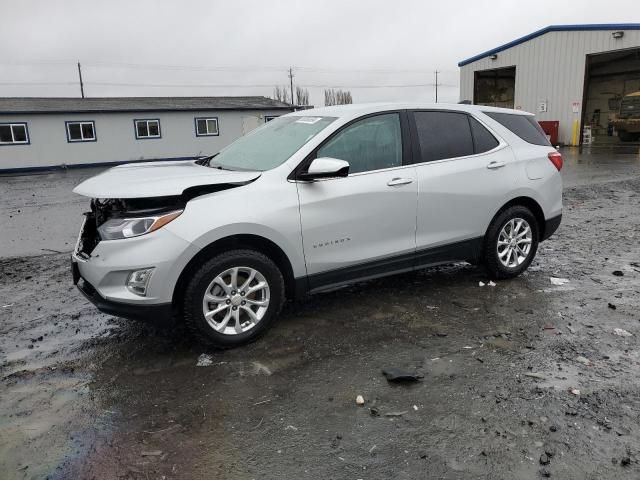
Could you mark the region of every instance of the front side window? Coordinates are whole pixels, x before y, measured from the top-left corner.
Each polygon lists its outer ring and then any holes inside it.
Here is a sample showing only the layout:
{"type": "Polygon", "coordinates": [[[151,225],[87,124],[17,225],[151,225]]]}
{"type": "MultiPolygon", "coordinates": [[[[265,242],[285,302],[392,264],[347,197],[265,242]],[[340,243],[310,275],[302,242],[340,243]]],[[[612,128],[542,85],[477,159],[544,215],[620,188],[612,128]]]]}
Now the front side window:
{"type": "Polygon", "coordinates": [[[95,125],[93,121],[85,121],[79,122],[66,122],[67,138],[68,142],[81,142],[94,141],[96,140],[95,129],[95,125]]]}
{"type": "Polygon", "coordinates": [[[349,173],[355,173],[396,167],[402,165],[402,138],[399,113],[372,116],[356,122],[347,127],[332,138],[318,150],[317,157],[329,157],[347,161],[350,165],[349,173]]]}
{"type": "Polygon", "coordinates": [[[214,117],[210,118],[195,118],[196,130],[196,136],[215,136],[219,135],[218,123],[218,119],[214,117]]]}
{"type": "Polygon", "coordinates": [[[440,111],[420,111],[414,113],[416,127],[421,153],[421,162],[425,162],[466,156],[474,154],[474,144],[467,115],[463,113],[440,111]]]}
{"type": "Polygon", "coordinates": [[[0,124],[0,145],[29,144],[29,139],[27,125],[26,123],[12,123],[10,124],[0,124]]]}
{"type": "Polygon", "coordinates": [[[266,123],[275,119],[276,118],[278,118],[278,116],[269,116],[265,115],[264,117],[265,123],[266,123]]]}
{"type": "Polygon", "coordinates": [[[269,122],[238,139],[212,158],[207,164],[211,167],[233,170],[242,170],[263,171],[272,169],[282,164],[308,142],[335,120],[335,117],[304,116],[283,116],[269,122]]]}
{"type": "Polygon", "coordinates": [[[158,119],[145,119],[141,120],[135,120],[135,129],[136,139],[161,138],[160,129],[160,123],[158,119]]]}

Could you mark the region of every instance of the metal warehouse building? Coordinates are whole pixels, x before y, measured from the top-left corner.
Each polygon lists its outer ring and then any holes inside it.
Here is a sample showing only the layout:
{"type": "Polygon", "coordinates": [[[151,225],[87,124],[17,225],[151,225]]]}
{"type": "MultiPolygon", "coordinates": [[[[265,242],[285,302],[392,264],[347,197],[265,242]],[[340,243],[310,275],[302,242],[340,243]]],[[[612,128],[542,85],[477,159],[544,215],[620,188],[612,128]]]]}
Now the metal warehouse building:
{"type": "Polygon", "coordinates": [[[275,117],[293,111],[293,106],[264,97],[130,97],[126,98],[0,98],[0,173],[46,169],[58,166],[75,166],[112,164],[134,161],[187,159],[195,156],[214,154],[237,138],[275,117]]]}
{"type": "Polygon", "coordinates": [[[545,129],[552,136],[556,128],[558,143],[569,145],[584,143],[608,144],[640,139],[640,134],[624,132],[625,124],[615,123],[621,108],[628,109],[626,117],[640,117],[640,96],[628,96],[640,90],[640,24],[591,24],[550,26],[463,61],[459,63],[461,99],[478,104],[520,109],[534,113],[545,129]]]}

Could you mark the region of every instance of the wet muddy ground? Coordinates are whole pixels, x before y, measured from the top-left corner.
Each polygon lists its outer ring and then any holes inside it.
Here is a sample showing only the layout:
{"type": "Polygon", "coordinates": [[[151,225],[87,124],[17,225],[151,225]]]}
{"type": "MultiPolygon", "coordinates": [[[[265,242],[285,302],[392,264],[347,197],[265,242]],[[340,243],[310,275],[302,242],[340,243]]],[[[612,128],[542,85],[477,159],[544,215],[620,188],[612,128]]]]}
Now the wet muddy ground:
{"type": "Polygon", "coordinates": [[[589,479],[640,479],[640,162],[635,155],[568,155],[564,173],[567,184],[563,224],[555,236],[543,243],[530,270],[519,278],[481,287],[488,279],[481,269],[461,264],[373,281],[313,297],[286,308],[282,318],[264,338],[248,347],[222,352],[205,349],[186,338],[179,325],[152,325],[129,322],[98,313],[71,287],[67,253],[37,253],[36,248],[60,249],[75,236],[63,223],[82,209],[82,200],[58,194],[29,197],[25,178],[0,179],[3,194],[2,219],[25,205],[33,218],[55,210],[65,231],[21,247],[19,229],[3,229],[0,265],[0,479],[278,479],[282,478],[337,479],[527,479],[532,478],[589,479]],[[413,384],[389,384],[380,371],[388,367],[402,367],[424,375],[413,384]],[[564,285],[552,285],[550,277],[569,279],[564,285]],[[195,366],[203,353],[210,365],[195,366]],[[363,395],[366,404],[357,406],[356,395],[363,395]]]}

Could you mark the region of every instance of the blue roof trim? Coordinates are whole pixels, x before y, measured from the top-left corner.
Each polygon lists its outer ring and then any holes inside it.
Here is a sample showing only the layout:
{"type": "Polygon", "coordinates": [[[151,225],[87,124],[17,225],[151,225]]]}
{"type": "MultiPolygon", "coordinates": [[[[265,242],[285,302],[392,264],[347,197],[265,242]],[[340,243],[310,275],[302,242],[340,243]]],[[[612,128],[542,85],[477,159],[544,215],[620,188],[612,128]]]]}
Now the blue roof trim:
{"type": "Polygon", "coordinates": [[[457,64],[461,67],[491,55],[495,54],[523,43],[549,32],[560,31],[581,31],[612,30],[640,30],[640,23],[627,23],[623,24],[591,24],[569,25],[553,25],[543,28],[532,33],[495,48],[462,61],[457,64]]]}

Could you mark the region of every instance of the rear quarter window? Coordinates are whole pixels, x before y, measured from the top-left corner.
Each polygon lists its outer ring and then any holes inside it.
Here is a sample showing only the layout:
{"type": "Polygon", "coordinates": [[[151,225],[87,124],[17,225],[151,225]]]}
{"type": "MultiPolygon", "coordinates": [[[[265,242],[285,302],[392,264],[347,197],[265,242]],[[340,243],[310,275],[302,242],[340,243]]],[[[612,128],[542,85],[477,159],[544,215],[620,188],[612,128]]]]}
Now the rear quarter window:
{"type": "Polygon", "coordinates": [[[544,132],[533,116],[529,115],[512,114],[493,112],[482,112],[486,115],[496,121],[526,142],[531,144],[545,146],[551,146],[544,132]]]}
{"type": "Polygon", "coordinates": [[[469,118],[474,144],[476,154],[486,152],[496,148],[499,144],[498,140],[482,125],[474,118],[470,116],[469,118]]]}

